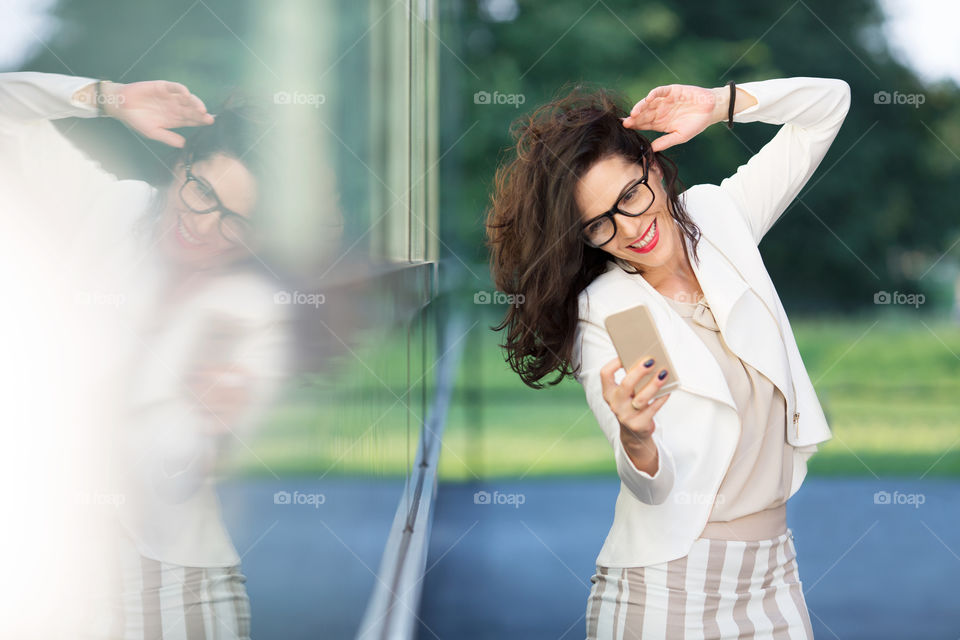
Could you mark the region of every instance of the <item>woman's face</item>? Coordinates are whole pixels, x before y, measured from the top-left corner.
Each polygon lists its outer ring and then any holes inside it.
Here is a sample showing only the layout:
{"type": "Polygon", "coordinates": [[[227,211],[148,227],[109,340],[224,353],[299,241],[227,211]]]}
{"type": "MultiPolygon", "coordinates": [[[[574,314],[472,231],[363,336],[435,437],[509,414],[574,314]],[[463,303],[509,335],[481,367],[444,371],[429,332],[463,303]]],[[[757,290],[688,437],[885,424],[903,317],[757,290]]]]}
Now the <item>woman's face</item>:
{"type": "MultiPolygon", "coordinates": [[[[655,163],[650,166],[647,183],[653,191],[654,199],[650,208],[637,217],[614,214],[616,233],[614,237],[600,248],[613,256],[627,260],[645,273],[673,263],[676,258],[683,255],[680,234],[669,211],[667,194],[662,182],[662,172],[655,163]],[[647,234],[652,232],[653,236],[647,241],[647,234]]],[[[575,197],[581,213],[582,222],[587,222],[610,210],[627,188],[643,176],[643,166],[618,155],[604,158],[596,162],[584,175],[577,186],[575,197]]],[[[622,202],[619,208],[630,211],[629,206],[622,202]]],[[[644,189],[641,184],[638,193],[642,194],[644,189]]]]}
{"type": "Polygon", "coordinates": [[[166,199],[167,205],[162,215],[159,242],[165,256],[177,266],[204,269],[224,266],[250,253],[253,247],[253,240],[245,229],[256,204],[257,196],[256,181],[248,169],[238,160],[225,154],[216,154],[192,165],[189,170],[194,179],[188,181],[187,168],[182,162],[176,168],[174,181],[169,188],[166,199]],[[197,213],[193,210],[205,210],[213,207],[219,208],[208,213],[197,213]]]}

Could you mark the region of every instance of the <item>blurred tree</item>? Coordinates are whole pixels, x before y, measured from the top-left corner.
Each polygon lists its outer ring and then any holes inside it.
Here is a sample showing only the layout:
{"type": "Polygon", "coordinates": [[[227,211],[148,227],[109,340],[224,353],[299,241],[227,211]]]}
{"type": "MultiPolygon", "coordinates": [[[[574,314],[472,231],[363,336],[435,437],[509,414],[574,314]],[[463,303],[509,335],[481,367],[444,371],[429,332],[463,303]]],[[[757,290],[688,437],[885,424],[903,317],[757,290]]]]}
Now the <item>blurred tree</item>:
{"type": "MultiPolygon", "coordinates": [[[[788,308],[854,310],[872,304],[875,290],[922,291],[935,300],[960,252],[960,218],[951,193],[960,176],[960,108],[955,82],[924,86],[913,72],[892,58],[882,34],[883,15],[875,0],[847,0],[769,3],[761,0],[709,3],[551,0],[452,0],[439,4],[444,24],[440,32],[442,112],[441,231],[444,244],[463,263],[484,264],[483,223],[494,168],[510,145],[509,123],[573,83],[586,82],[615,89],[632,103],[657,85],[675,83],[720,86],[731,78],[740,82],[787,76],[840,77],[851,85],[854,100],[843,127],[813,179],[765,238],[760,250],[788,308]],[[474,95],[481,91],[523,95],[524,104],[476,104],[474,95]],[[876,103],[876,92],[925,95],[921,106],[876,103]]],[[[250,31],[251,3],[227,0],[120,3],[113,0],[62,0],[55,11],[61,30],[24,69],[95,76],[121,81],[163,78],[185,83],[212,108],[261,64],[244,41],[250,31]]],[[[666,152],[679,163],[684,184],[719,183],[776,133],[775,126],[751,123],[731,130],[718,126],[666,152]]],[[[165,145],[135,138],[114,121],[92,120],[62,123],[63,130],[102,159],[107,168],[124,177],[159,178],[164,172],[165,145]]],[[[375,18],[364,11],[342,11],[353,18],[338,31],[346,57],[339,64],[343,73],[358,77],[369,69],[363,30],[375,18]]],[[[353,141],[364,139],[366,105],[344,100],[336,120],[353,141]]],[[[341,185],[347,202],[363,200],[367,182],[354,180],[341,185]]],[[[340,163],[358,162],[347,150],[339,149],[340,163]]],[[[486,277],[483,267],[471,271],[486,277]]]]}
{"type": "MultiPolygon", "coordinates": [[[[591,4],[570,0],[532,1],[516,4],[509,0],[460,0],[449,5],[445,43],[457,43],[446,56],[447,103],[460,107],[450,116],[442,150],[468,131],[447,160],[446,169],[460,174],[443,182],[457,187],[444,195],[444,241],[466,262],[484,263],[483,221],[494,169],[512,143],[507,131],[513,120],[551,97],[568,83],[585,82],[618,90],[631,104],[657,85],[677,83],[716,87],[731,79],[741,82],[791,76],[839,77],[851,84],[853,102],[845,123],[816,174],[763,241],[762,254],[787,308],[852,310],[872,305],[877,290],[934,292],[938,278],[923,272],[952,247],[960,233],[960,221],[951,191],[960,176],[957,86],[951,82],[924,87],[915,74],[892,58],[881,33],[883,14],[874,0],[840,0],[791,3],[756,0],[700,3],[599,0],[591,4]],[[875,92],[924,93],[922,106],[876,103],[875,92]],[[478,91],[523,94],[524,104],[476,104],[473,95],[478,91]],[[921,252],[920,262],[902,259],[907,249],[921,252]]],[[[730,131],[719,125],[666,153],[678,163],[684,184],[716,183],[731,174],[776,133],[776,125],[741,125],[730,131]]]]}

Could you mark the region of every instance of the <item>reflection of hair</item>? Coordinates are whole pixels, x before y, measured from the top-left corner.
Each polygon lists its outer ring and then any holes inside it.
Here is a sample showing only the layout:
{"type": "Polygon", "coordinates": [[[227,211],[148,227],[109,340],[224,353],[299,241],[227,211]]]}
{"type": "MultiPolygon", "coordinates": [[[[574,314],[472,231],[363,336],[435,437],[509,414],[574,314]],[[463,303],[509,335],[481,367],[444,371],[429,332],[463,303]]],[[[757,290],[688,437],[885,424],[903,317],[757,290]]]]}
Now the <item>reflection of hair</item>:
{"type": "Polygon", "coordinates": [[[509,306],[504,320],[492,329],[506,330],[504,347],[507,352],[507,362],[529,387],[543,388],[542,378],[556,371],[556,378],[547,382],[552,386],[574,372],[570,364],[578,312],[578,294],[604,270],[611,256],[601,249],[590,247],[581,242],[582,215],[574,196],[578,181],[596,161],[612,156],[621,156],[639,164],[646,153],[661,167],[670,213],[679,228],[691,241],[695,260],[700,231],[677,198],[683,187],[675,164],[661,153],[651,151],[649,140],[637,131],[624,128],[620,119],[628,115],[619,98],[607,90],[587,91],[578,86],[513,124],[516,157],[498,168],[487,218],[487,244],[491,251],[490,270],[497,289],[508,294],[517,294],[523,303],[509,306]]]}
{"type": "Polygon", "coordinates": [[[235,91],[224,102],[219,109],[214,112],[215,120],[211,125],[182,129],[186,142],[182,149],[177,150],[175,162],[184,161],[199,162],[219,153],[233,157],[243,163],[260,182],[266,177],[265,173],[272,169],[273,163],[266,160],[264,150],[268,146],[259,144],[270,127],[265,108],[256,106],[252,100],[235,91]]]}

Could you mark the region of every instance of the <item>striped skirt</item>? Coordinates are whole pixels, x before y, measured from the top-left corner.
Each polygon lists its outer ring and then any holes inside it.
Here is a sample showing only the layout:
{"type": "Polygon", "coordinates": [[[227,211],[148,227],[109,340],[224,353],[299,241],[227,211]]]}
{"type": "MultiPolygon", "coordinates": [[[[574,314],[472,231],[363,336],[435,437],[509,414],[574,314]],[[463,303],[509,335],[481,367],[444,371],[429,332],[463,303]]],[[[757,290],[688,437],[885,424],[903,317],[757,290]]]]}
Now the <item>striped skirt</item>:
{"type": "Polygon", "coordinates": [[[588,640],[729,639],[742,638],[798,640],[813,640],[813,634],[799,576],[792,530],[788,529],[778,537],[756,541],[736,541],[702,538],[696,540],[687,556],[647,567],[613,568],[598,566],[587,603],[586,623],[588,640]]]}
{"type": "Polygon", "coordinates": [[[246,578],[240,571],[239,565],[230,567],[189,567],[162,562],[141,555],[125,538],[117,547],[116,587],[106,596],[96,598],[97,604],[90,632],[77,635],[85,639],[146,640],[250,640],[250,606],[245,587],[246,578]]]}

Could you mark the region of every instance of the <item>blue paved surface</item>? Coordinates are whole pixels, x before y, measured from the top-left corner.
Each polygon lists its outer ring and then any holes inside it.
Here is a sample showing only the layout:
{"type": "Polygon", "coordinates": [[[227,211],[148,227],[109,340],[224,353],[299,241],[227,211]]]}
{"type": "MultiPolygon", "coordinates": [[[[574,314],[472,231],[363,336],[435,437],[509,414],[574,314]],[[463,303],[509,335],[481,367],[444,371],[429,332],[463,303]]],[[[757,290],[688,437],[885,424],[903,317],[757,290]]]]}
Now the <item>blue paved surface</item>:
{"type": "MultiPolygon", "coordinates": [[[[483,485],[441,485],[424,594],[420,639],[569,639],[585,637],[584,610],[595,558],[610,525],[618,484],[616,480],[574,480],[506,482],[483,485]],[[503,504],[475,504],[475,491],[498,492],[503,504]]],[[[788,525],[794,532],[801,578],[816,637],[851,639],[959,638],[960,634],[960,599],[955,581],[960,570],[960,482],[936,480],[914,481],[898,478],[809,478],[788,504],[788,525]],[[893,504],[906,494],[922,494],[923,505],[893,504]],[[891,493],[891,504],[876,504],[873,496],[878,490],[891,493]]]]}
{"type": "Polygon", "coordinates": [[[224,483],[219,488],[225,521],[242,558],[242,570],[248,581],[246,585],[251,602],[252,637],[256,640],[347,640],[353,638],[364,612],[403,486],[402,478],[378,481],[356,479],[336,479],[319,482],[311,479],[272,479],[224,483]],[[290,504],[275,504],[274,493],[284,491],[290,494],[290,504]],[[311,495],[323,494],[323,504],[311,504],[311,495]]]}
{"type": "MultiPolygon", "coordinates": [[[[450,640],[495,639],[584,638],[583,613],[595,559],[611,521],[617,480],[572,478],[472,485],[440,485],[424,594],[420,638],[450,640]],[[486,489],[492,503],[476,504],[474,493],[486,489]]],[[[788,505],[788,524],[794,530],[801,576],[817,639],[951,639],[960,638],[960,601],[954,581],[960,572],[960,481],[857,478],[853,479],[808,478],[788,505]],[[875,491],[923,496],[924,504],[874,504],[875,491]]],[[[399,480],[283,480],[232,482],[220,487],[225,518],[241,554],[252,606],[254,639],[352,638],[364,610],[401,489],[399,480]],[[309,504],[274,504],[274,492],[324,493],[325,502],[317,508],[309,504]]]]}

